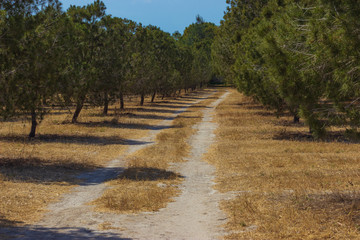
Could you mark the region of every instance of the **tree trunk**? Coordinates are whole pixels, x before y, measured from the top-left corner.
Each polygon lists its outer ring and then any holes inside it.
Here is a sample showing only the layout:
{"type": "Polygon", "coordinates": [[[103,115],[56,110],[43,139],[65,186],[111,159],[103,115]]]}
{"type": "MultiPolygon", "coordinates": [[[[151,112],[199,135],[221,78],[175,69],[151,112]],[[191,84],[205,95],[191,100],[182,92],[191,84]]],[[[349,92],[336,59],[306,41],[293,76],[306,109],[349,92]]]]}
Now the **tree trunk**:
{"type": "Polygon", "coordinates": [[[162,95],[162,101],[165,97],[165,94],[162,95]]]}
{"type": "Polygon", "coordinates": [[[103,114],[106,115],[108,114],[108,110],[109,102],[108,94],[106,93],[105,92],[104,99],[104,105],[103,114]]]}
{"type": "Polygon", "coordinates": [[[77,103],[75,111],[72,119],[72,123],[76,123],[77,121],[77,119],[83,107],[84,103],[84,99],[79,99],[77,103]]]}
{"type": "Polygon", "coordinates": [[[145,98],[144,94],[141,94],[141,97],[140,106],[143,106],[144,102],[144,98],[145,98]]]}
{"type": "Polygon", "coordinates": [[[119,96],[120,100],[120,110],[123,110],[124,108],[124,99],[122,91],[119,96]]]}
{"type": "Polygon", "coordinates": [[[35,137],[36,129],[37,125],[36,112],[37,111],[33,110],[31,112],[31,121],[32,123],[30,132],[29,137],[29,138],[33,138],[35,137]]]}
{"type": "Polygon", "coordinates": [[[155,91],[152,96],[151,101],[151,103],[153,103],[156,96],[156,91],[155,91]]]}
{"type": "Polygon", "coordinates": [[[200,88],[201,90],[203,86],[203,82],[200,82],[200,88]]]}
{"type": "Polygon", "coordinates": [[[296,114],[294,114],[293,124],[294,123],[299,123],[300,121],[300,117],[296,114]]]}

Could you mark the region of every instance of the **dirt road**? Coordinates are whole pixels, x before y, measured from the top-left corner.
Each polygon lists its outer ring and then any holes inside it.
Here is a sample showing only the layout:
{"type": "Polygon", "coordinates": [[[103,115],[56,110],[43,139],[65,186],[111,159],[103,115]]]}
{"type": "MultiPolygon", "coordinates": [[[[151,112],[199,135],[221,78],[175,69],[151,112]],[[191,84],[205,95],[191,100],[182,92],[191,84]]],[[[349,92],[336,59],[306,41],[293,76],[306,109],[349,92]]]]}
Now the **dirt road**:
{"type": "MultiPolygon", "coordinates": [[[[83,174],[80,178],[84,179],[84,183],[69,194],[65,195],[61,201],[49,206],[49,213],[35,226],[30,226],[14,229],[0,229],[0,239],[3,234],[9,235],[16,239],[124,239],[216,239],[224,234],[220,224],[225,223],[226,217],[219,209],[218,204],[222,196],[212,188],[215,168],[202,160],[202,157],[214,140],[214,131],[217,126],[212,121],[215,107],[229,94],[226,93],[203,110],[204,115],[202,121],[195,126],[197,133],[190,138],[189,143],[192,148],[191,153],[186,162],[172,165],[171,170],[179,173],[186,178],[181,187],[182,194],[178,197],[164,209],[154,213],[144,213],[137,215],[123,215],[94,212],[88,203],[100,197],[107,187],[105,181],[112,178],[121,172],[125,165],[124,160],[130,154],[153,143],[160,130],[154,128],[146,138],[140,139],[145,144],[130,146],[126,154],[114,160],[105,168],[89,173],[83,174]],[[111,223],[111,230],[103,231],[98,230],[99,225],[105,222],[111,223]]],[[[164,126],[171,126],[171,122],[177,115],[186,110],[185,106],[171,117],[159,123],[164,126]]],[[[210,96],[206,95],[204,99],[210,96]]]]}

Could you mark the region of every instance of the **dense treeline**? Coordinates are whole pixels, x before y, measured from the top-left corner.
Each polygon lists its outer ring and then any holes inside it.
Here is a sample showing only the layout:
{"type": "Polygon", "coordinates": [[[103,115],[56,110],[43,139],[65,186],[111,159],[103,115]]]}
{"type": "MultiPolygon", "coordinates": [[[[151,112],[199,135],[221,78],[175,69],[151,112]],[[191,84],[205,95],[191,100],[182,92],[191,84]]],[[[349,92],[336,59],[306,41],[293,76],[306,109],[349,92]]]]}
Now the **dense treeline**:
{"type": "Polygon", "coordinates": [[[0,5],[0,115],[6,118],[21,116],[31,116],[32,125],[29,137],[34,137],[37,124],[52,106],[75,106],[72,122],[75,123],[85,103],[95,106],[104,106],[104,114],[107,114],[109,103],[119,100],[121,109],[124,109],[124,95],[135,94],[141,96],[141,106],[144,102],[144,97],[151,94],[153,102],[156,94],[166,96],[182,90],[194,89],[211,79],[212,71],[210,65],[212,40],[215,36],[216,26],[198,17],[197,22],[189,26],[182,35],[178,32],[172,35],[152,26],[143,26],[130,20],[110,16],[105,13],[106,7],[103,2],[97,0],[92,4],[82,7],[72,6],[64,13],[59,0],[1,0],[0,5]]]}
{"type": "Polygon", "coordinates": [[[359,95],[360,57],[360,23],[357,19],[360,15],[360,6],[357,1],[347,0],[299,0],[295,1],[285,0],[255,0],[251,1],[237,0],[227,0],[229,7],[220,26],[212,48],[212,54],[213,64],[217,73],[223,76],[226,80],[235,84],[239,91],[253,97],[263,104],[280,112],[289,111],[294,117],[294,121],[298,122],[300,117],[304,118],[314,136],[318,138],[325,136],[327,129],[332,126],[339,126],[346,127],[348,133],[355,133],[360,125],[359,95]]]}

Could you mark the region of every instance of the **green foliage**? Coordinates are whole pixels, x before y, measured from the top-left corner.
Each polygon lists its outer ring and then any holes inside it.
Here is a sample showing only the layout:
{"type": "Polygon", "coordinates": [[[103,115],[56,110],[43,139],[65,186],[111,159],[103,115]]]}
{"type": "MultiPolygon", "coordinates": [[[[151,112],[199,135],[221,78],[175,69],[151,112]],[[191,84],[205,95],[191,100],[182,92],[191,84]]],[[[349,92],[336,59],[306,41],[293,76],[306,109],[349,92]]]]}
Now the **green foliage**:
{"type": "Polygon", "coordinates": [[[298,115],[304,118],[314,136],[320,138],[324,136],[328,126],[341,125],[355,130],[360,126],[359,95],[359,57],[358,51],[360,42],[358,36],[360,26],[357,20],[360,13],[360,8],[356,1],[325,1],[321,0],[315,1],[302,0],[298,1],[281,1],[277,0],[263,1],[239,1],[233,0],[228,2],[229,6],[212,47],[212,54],[215,70],[229,81],[234,81],[239,90],[261,102],[265,105],[278,111],[289,110],[296,119],[298,115]]]}
{"type": "Polygon", "coordinates": [[[58,2],[52,1],[15,1],[13,6],[9,1],[5,1],[0,4],[1,14],[1,32],[0,45],[3,46],[0,53],[1,60],[0,91],[0,114],[6,118],[22,113],[31,113],[34,122],[39,115],[40,119],[45,112],[43,103],[54,95],[58,88],[57,61],[60,51],[59,43],[57,39],[59,36],[57,29],[61,21],[62,15],[58,2]],[[33,5],[36,4],[41,4],[41,10],[33,5]]]}
{"type": "Polygon", "coordinates": [[[113,17],[105,13],[106,8],[103,2],[98,0],[84,7],[71,6],[66,12],[62,11],[60,2],[56,0],[2,0],[0,6],[0,116],[7,118],[22,116],[31,117],[32,126],[29,137],[34,137],[37,124],[53,106],[76,106],[72,121],[76,122],[84,104],[103,105],[106,114],[108,103],[119,98],[122,103],[124,94],[137,94],[143,95],[160,93],[164,95],[169,95],[180,89],[193,87],[206,81],[211,73],[210,54],[210,47],[215,34],[215,26],[198,17],[198,22],[189,28],[183,36],[178,32],[172,36],[153,26],[144,27],[130,20],[113,17]]]}
{"type": "Polygon", "coordinates": [[[190,48],[193,56],[192,63],[192,68],[191,72],[192,80],[193,84],[199,84],[201,85],[209,81],[213,75],[213,71],[211,57],[211,47],[215,37],[217,28],[213,23],[205,22],[203,18],[198,15],[196,21],[198,22],[192,24],[186,28],[183,35],[180,39],[180,44],[190,48]]]}

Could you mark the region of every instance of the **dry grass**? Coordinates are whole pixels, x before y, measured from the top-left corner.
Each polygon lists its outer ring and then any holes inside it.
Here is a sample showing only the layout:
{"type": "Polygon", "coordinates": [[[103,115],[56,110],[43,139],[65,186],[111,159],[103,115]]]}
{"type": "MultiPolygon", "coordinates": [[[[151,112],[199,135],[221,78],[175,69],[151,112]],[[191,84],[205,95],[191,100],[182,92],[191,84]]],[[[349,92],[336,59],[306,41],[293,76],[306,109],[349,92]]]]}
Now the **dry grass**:
{"type": "Polygon", "coordinates": [[[211,102],[218,98],[223,93],[217,93],[209,99],[204,100],[187,109],[187,111],[179,115],[173,122],[173,128],[166,129],[157,135],[157,142],[153,145],[136,152],[130,159],[128,167],[122,175],[117,179],[109,182],[111,189],[107,190],[101,198],[97,199],[94,203],[99,211],[123,213],[136,213],[148,211],[156,211],[166,206],[173,198],[179,194],[178,186],[182,180],[182,176],[168,170],[170,163],[182,162],[189,152],[190,147],[187,143],[188,138],[195,133],[194,125],[203,119],[201,110],[211,102]]]}
{"type": "Polygon", "coordinates": [[[141,138],[147,134],[149,129],[154,126],[177,110],[164,107],[176,100],[170,99],[152,104],[147,104],[143,107],[138,106],[138,98],[127,102],[127,109],[121,112],[111,105],[108,116],[103,116],[101,108],[92,108],[84,109],[80,116],[78,124],[69,124],[72,115],[69,111],[61,110],[54,111],[45,117],[44,121],[38,127],[37,137],[31,141],[26,138],[30,127],[27,121],[0,122],[0,225],[15,225],[30,224],[40,219],[49,203],[58,200],[59,196],[78,184],[75,176],[81,172],[103,166],[109,161],[119,156],[132,144],[138,144],[138,142],[127,140],[141,138]]]}
{"type": "Polygon", "coordinates": [[[316,142],[307,134],[308,129],[302,124],[292,124],[289,115],[277,118],[270,112],[234,91],[217,109],[216,120],[220,125],[217,131],[217,142],[207,156],[208,161],[217,166],[217,189],[223,192],[235,192],[237,196],[232,200],[223,202],[222,207],[228,213],[229,221],[226,227],[231,233],[226,239],[360,239],[360,167],[359,144],[336,142],[333,137],[327,142],[316,142]]]}

